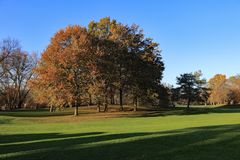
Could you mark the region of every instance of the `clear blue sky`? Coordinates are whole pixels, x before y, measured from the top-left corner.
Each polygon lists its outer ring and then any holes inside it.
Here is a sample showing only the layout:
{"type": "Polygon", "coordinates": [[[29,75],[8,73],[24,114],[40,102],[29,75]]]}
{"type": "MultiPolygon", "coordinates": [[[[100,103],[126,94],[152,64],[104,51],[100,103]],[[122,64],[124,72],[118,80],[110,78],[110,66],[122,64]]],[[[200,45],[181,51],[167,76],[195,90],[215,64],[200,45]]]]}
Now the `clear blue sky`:
{"type": "Polygon", "coordinates": [[[159,43],[162,50],[162,54],[166,69],[164,72],[164,77],[163,82],[174,84],[177,75],[186,72],[191,72],[200,69],[204,72],[204,77],[209,78],[218,73],[222,73],[228,76],[240,73],[240,0],[142,0],[62,0],[0,0],[0,39],[8,37],[19,39],[24,50],[29,51],[37,51],[40,53],[48,44],[50,39],[56,31],[70,24],[78,24],[85,26],[92,20],[98,20],[102,17],[109,16],[116,19],[121,22],[129,24],[135,23],[144,29],[146,35],[153,38],[159,43]]]}

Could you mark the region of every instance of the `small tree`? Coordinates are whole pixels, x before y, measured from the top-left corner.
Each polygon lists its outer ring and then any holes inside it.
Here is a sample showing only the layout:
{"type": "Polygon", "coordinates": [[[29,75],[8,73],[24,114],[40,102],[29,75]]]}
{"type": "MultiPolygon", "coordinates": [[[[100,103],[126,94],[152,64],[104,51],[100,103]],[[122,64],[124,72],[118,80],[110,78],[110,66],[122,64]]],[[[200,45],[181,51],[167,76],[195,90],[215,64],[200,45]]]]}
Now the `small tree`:
{"type": "Polygon", "coordinates": [[[200,78],[200,76],[203,74],[198,74],[202,72],[196,72],[194,73],[188,73],[182,74],[178,77],[177,78],[177,85],[179,85],[180,86],[176,88],[178,91],[179,97],[187,100],[187,108],[189,108],[191,102],[196,100],[203,99],[201,98],[206,96],[202,96],[203,92],[204,94],[206,90],[207,89],[204,84],[205,80],[200,78]]]}

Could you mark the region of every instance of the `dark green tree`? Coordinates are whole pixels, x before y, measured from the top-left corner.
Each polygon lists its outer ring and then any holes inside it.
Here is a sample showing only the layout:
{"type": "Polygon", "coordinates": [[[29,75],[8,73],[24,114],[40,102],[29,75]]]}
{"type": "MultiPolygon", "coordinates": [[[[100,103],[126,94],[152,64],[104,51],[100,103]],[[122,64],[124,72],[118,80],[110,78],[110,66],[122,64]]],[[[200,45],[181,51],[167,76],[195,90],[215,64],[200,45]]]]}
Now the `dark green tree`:
{"type": "Polygon", "coordinates": [[[156,92],[162,78],[162,74],[164,67],[158,46],[151,38],[145,38],[142,30],[140,30],[138,26],[134,24],[130,26],[119,23],[115,20],[112,20],[108,17],[102,19],[98,22],[90,22],[88,30],[91,34],[95,36],[98,41],[97,48],[97,60],[98,78],[102,81],[104,81],[105,86],[103,91],[106,95],[105,104],[108,104],[107,100],[109,96],[112,96],[112,94],[106,94],[110,91],[117,89],[119,93],[119,98],[120,110],[123,110],[123,98],[126,93],[131,93],[133,98],[133,102],[136,107],[134,108],[136,109],[138,103],[138,99],[142,96],[147,96],[149,90],[156,92]]]}
{"type": "Polygon", "coordinates": [[[202,76],[203,75],[201,70],[199,70],[193,73],[193,74],[195,77],[197,86],[198,90],[197,88],[198,91],[197,96],[198,94],[196,101],[199,103],[205,103],[203,104],[207,105],[207,102],[209,97],[209,93],[210,89],[207,86],[207,80],[205,78],[201,78],[202,76]]]}
{"type": "Polygon", "coordinates": [[[193,73],[188,73],[182,74],[178,77],[177,78],[177,85],[180,86],[175,89],[178,91],[179,97],[180,98],[187,100],[187,108],[191,107],[190,106],[190,103],[197,100],[201,99],[204,97],[203,94],[206,90],[205,85],[204,87],[205,81],[205,80],[200,78],[202,74],[201,72],[197,72],[193,73]]]}

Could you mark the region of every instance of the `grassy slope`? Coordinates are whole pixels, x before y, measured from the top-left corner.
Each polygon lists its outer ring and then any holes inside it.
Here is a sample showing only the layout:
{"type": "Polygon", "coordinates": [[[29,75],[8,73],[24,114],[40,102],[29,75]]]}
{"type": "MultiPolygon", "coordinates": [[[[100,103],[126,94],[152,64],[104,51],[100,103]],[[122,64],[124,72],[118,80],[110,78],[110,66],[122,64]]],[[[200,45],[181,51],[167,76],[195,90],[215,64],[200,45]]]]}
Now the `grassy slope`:
{"type": "Polygon", "coordinates": [[[46,112],[36,112],[0,113],[0,159],[79,159],[86,160],[103,159],[126,160],[130,159],[147,160],[161,159],[168,160],[193,160],[197,159],[201,160],[216,159],[224,160],[239,159],[240,155],[240,113],[239,109],[208,109],[194,110],[190,112],[186,112],[181,109],[173,111],[167,111],[153,114],[130,116],[132,117],[112,118],[104,117],[105,114],[90,114],[93,118],[86,119],[89,115],[81,115],[77,117],[68,116],[68,112],[49,114],[46,112]]]}

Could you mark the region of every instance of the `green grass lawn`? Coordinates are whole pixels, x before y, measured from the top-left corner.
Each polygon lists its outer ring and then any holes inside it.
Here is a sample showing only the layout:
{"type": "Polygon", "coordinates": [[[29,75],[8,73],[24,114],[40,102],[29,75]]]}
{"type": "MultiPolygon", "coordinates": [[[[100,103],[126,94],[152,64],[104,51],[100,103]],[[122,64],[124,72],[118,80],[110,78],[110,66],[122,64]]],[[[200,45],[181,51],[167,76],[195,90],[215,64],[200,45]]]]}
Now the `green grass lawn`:
{"type": "Polygon", "coordinates": [[[127,113],[120,116],[114,116],[104,117],[106,113],[100,113],[80,114],[79,117],[73,117],[69,111],[50,113],[44,111],[0,112],[0,159],[19,159],[23,160],[32,159],[48,159],[52,160],[56,159],[95,160],[159,160],[237,160],[240,156],[240,110],[236,107],[229,108],[225,107],[213,108],[202,108],[198,107],[187,112],[183,107],[170,111],[163,110],[163,111],[147,113],[140,113],[130,116],[127,113]]]}

